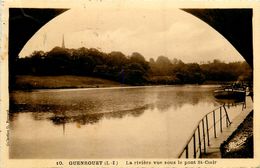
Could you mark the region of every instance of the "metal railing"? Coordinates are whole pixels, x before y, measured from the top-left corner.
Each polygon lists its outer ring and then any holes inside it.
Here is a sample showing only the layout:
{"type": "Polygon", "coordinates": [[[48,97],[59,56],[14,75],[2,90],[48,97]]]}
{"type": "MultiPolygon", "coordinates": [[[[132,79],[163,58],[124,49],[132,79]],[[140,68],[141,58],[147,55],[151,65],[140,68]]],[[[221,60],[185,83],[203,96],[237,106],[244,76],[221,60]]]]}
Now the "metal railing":
{"type": "Polygon", "coordinates": [[[245,102],[240,102],[242,103],[224,104],[208,113],[198,122],[197,127],[193,130],[193,134],[192,135],[188,140],[185,146],[179,155],[178,158],[191,158],[190,155],[194,158],[201,157],[202,151],[205,155],[207,151],[207,147],[210,146],[210,138],[212,138],[213,137],[209,135],[212,134],[214,138],[217,138],[217,125],[219,128],[221,134],[223,131],[223,127],[224,121],[227,128],[228,127],[229,127],[231,123],[226,107],[230,108],[230,106],[237,106],[238,104],[242,104],[242,110],[247,107],[246,106],[245,102]]]}

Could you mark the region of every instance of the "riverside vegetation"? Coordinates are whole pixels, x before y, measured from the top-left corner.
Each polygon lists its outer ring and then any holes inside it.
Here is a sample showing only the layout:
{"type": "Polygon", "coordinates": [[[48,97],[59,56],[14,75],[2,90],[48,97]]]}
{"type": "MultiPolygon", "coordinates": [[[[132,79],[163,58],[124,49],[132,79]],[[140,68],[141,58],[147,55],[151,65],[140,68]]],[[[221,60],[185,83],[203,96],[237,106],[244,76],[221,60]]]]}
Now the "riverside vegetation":
{"type": "Polygon", "coordinates": [[[78,49],[70,49],[58,47],[54,47],[51,51],[47,52],[39,51],[35,51],[29,56],[22,58],[17,58],[15,62],[15,74],[16,78],[15,82],[14,89],[56,88],[83,87],[115,86],[123,84],[130,85],[161,85],[184,84],[197,84],[223,82],[223,83],[240,80],[241,81],[252,82],[252,71],[249,65],[245,62],[236,62],[226,63],[216,59],[211,62],[203,63],[185,63],[181,60],[174,58],[172,60],[165,56],[160,56],[155,60],[151,58],[148,62],[144,56],[137,52],[134,52],[130,55],[126,56],[122,52],[116,51],[105,53],[93,48],[88,49],[83,47],[78,49]],[[41,82],[39,81],[44,80],[49,82],[41,82]],[[63,80],[65,84],[56,84],[58,83],[62,83],[63,80]]]}

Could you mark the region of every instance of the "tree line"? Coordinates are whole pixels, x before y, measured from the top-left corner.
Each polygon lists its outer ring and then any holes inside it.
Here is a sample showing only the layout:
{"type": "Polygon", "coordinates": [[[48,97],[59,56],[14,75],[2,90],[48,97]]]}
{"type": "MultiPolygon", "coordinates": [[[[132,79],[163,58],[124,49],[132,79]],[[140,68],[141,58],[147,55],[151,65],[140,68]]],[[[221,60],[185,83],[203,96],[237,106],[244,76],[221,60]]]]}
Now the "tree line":
{"type": "Polygon", "coordinates": [[[218,60],[201,64],[195,63],[187,63],[175,58],[172,60],[165,56],[159,56],[156,60],[150,59],[149,61],[145,60],[144,56],[137,52],[134,52],[128,56],[119,51],[114,51],[109,53],[105,53],[93,48],[88,49],[83,47],[78,49],[71,49],[56,47],[49,52],[35,51],[27,57],[17,59],[15,64],[16,70],[16,75],[46,75],[50,76],[57,75],[70,75],[91,76],[104,78],[120,82],[121,83],[133,85],[156,84],[201,84],[206,81],[220,81],[222,82],[239,80],[244,81],[252,81],[252,71],[249,65],[245,62],[239,62],[225,63],[218,60]]]}

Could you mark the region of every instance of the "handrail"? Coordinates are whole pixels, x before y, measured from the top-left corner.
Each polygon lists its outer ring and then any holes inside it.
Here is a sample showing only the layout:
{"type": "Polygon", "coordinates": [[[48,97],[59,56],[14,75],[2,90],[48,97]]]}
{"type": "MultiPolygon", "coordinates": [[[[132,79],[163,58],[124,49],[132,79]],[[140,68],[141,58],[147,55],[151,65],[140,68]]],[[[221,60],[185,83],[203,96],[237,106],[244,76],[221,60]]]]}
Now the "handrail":
{"type": "MultiPolygon", "coordinates": [[[[226,104],[224,104],[222,105],[207,113],[206,113],[202,119],[198,121],[197,125],[194,129],[191,136],[189,138],[186,142],[184,147],[178,156],[178,158],[181,158],[183,155],[185,151],[186,155],[186,158],[189,158],[189,145],[193,138],[193,157],[196,158],[197,156],[198,151],[200,151],[199,156],[200,158],[201,156],[202,150],[200,126],[202,123],[203,143],[204,149],[204,153],[206,153],[206,146],[209,146],[210,141],[209,132],[213,127],[214,129],[214,136],[216,139],[216,123],[220,122],[220,132],[224,131],[223,130],[222,125],[222,120],[225,116],[226,118],[226,127],[227,127],[231,124],[226,108],[225,109],[226,104]],[[208,127],[208,115],[210,114],[213,113],[213,121],[214,119],[212,126],[208,127]],[[219,111],[219,118],[216,122],[216,115],[215,113],[218,109],[219,111]],[[196,142],[196,136],[198,133],[199,147],[199,148],[196,147],[197,143],[196,142]],[[204,122],[206,119],[206,134],[205,131],[205,127],[204,122]],[[224,110],[225,115],[222,115],[222,107],[224,110]],[[206,145],[206,144],[206,137],[207,135],[208,145],[206,145]],[[199,132],[196,134],[197,130],[199,132]]],[[[241,102],[239,103],[231,104],[232,107],[237,105],[239,104],[243,104],[242,109],[243,111],[245,104],[246,106],[245,102],[241,102]]]]}

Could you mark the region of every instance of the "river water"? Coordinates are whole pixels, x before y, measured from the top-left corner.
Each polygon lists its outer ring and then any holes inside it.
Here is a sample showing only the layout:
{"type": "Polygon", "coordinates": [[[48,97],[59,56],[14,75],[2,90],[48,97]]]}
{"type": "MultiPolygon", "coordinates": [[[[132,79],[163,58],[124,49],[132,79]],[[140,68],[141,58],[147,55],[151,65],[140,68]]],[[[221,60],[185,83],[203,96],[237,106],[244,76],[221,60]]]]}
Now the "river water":
{"type": "Polygon", "coordinates": [[[108,88],[84,89],[64,89],[42,90],[27,92],[18,91],[10,94],[10,158],[35,158],[42,159],[46,158],[50,159],[55,158],[176,158],[188,139],[197,123],[205,114],[220,105],[213,96],[212,92],[218,86],[210,85],[185,85],[181,86],[167,86],[108,88]]]}

